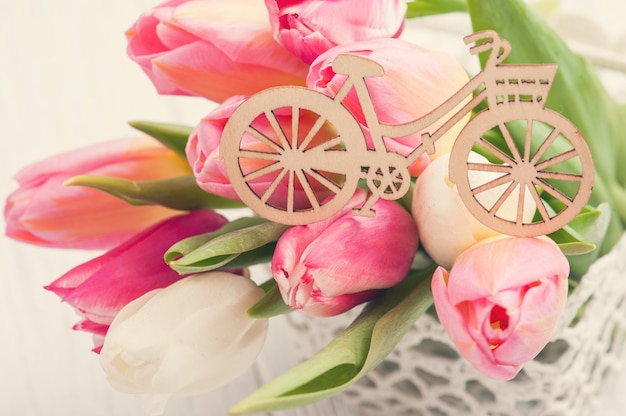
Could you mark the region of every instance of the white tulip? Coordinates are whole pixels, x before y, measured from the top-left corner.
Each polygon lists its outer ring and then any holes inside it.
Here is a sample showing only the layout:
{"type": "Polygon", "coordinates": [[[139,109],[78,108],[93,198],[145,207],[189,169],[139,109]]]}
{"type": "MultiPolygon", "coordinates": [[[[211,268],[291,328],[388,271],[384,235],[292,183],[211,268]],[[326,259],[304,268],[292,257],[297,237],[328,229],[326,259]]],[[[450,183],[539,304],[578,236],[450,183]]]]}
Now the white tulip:
{"type": "Polygon", "coordinates": [[[151,291],[125,306],[111,324],[100,354],[101,364],[110,383],[118,390],[131,393],[146,393],[153,396],[146,406],[146,411],[153,415],[162,414],[168,399],[202,393],[227,383],[251,366],[262,349],[268,330],[268,319],[251,319],[245,312],[262,297],[264,291],[248,278],[224,272],[209,272],[185,278],[165,288],[151,291]]]}
{"type": "MultiPolygon", "coordinates": [[[[448,171],[450,155],[446,154],[433,161],[418,178],[415,185],[412,202],[412,212],[418,228],[420,242],[426,251],[436,263],[449,270],[457,257],[464,251],[478,242],[487,238],[501,235],[475,219],[467,209],[461,199],[454,184],[448,179],[448,171]]],[[[483,184],[497,177],[492,172],[470,171],[470,184],[483,184]]],[[[514,219],[517,207],[513,200],[507,200],[497,213],[505,219],[514,219]]],[[[501,189],[496,188],[481,194],[481,202],[488,206],[494,203],[501,193],[501,189]]],[[[525,199],[524,220],[528,221],[532,218],[534,205],[529,193],[525,199]]],[[[471,162],[487,163],[487,159],[477,153],[470,153],[471,162]]]]}

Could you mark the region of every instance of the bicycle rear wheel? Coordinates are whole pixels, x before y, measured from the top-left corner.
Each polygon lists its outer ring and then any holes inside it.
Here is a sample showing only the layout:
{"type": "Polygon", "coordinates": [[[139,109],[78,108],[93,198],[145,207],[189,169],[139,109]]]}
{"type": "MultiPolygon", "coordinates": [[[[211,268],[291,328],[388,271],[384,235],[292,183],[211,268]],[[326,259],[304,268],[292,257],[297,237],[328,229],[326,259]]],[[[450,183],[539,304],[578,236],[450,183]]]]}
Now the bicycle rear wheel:
{"type": "Polygon", "coordinates": [[[326,95],[301,87],[282,87],[263,91],[251,97],[239,106],[230,118],[223,132],[220,153],[225,162],[229,179],[243,202],[258,214],[272,221],[290,225],[299,225],[319,221],[330,216],[342,208],[354,194],[360,175],[359,157],[367,150],[362,130],[352,115],[341,105],[326,95]]]}
{"type": "Polygon", "coordinates": [[[453,148],[450,160],[450,180],[456,184],[462,200],[474,217],[493,230],[510,235],[528,237],[549,234],[565,226],[577,215],[587,202],[593,186],[594,169],[590,151],[581,134],[571,122],[559,114],[550,110],[528,106],[524,112],[524,118],[519,118],[518,113],[504,109],[479,113],[463,130],[453,148]],[[484,155],[489,161],[476,163],[469,161],[472,149],[484,155]],[[499,146],[486,139],[490,137],[499,137],[499,146]]]}

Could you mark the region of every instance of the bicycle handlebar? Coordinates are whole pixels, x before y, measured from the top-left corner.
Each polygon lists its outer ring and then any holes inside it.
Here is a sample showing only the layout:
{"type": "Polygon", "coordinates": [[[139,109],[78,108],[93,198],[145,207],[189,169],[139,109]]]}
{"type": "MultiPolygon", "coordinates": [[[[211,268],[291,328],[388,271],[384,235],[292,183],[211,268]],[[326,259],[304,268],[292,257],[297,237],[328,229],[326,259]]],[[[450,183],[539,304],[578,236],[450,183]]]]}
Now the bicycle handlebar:
{"type": "Polygon", "coordinates": [[[495,66],[503,61],[509,54],[511,50],[511,47],[509,42],[503,39],[501,39],[498,33],[492,30],[486,30],[484,31],[476,32],[464,38],[465,43],[468,44],[475,42],[476,44],[470,47],[470,53],[476,55],[487,51],[491,51],[486,64],[490,66],[495,66]],[[485,42],[478,43],[483,40],[485,42]]]}

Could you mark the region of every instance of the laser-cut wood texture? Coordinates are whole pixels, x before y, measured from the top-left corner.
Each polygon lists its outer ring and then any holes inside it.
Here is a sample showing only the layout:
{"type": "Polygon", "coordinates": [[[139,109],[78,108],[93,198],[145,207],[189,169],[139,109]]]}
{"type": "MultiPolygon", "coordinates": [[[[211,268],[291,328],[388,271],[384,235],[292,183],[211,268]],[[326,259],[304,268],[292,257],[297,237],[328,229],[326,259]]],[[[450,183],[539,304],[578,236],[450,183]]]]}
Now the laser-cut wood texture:
{"type": "Polygon", "coordinates": [[[514,236],[533,236],[549,234],[570,222],[585,205],[592,191],[594,170],[591,154],[579,130],[566,118],[544,107],[557,67],[553,64],[537,65],[507,65],[501,63],[510,53],[510,44],[493,31],[483,31],[467,36],[465,40],[473,54],[490,52],[484,69],[444,103],[425,116],[407,123],[394,125],[381,123],[377,117],[366,84],[366,78],[384,76],[384,69],[377,63],[357,55],[339,55],[333,63],[333,71],[349,76],[334,98],[303,87],[278,87],[265,90],[244,101],[231,116],[224,129],[220,150],[230,180],[242,201],[258,214],[273,221],[293,225],[307,224],[327,218],[342,208],[354,193],[361,179],[367,184],[370,194],[363,206],[353,211],[355,215],[374,216],[373,204],[379,199],[395,200],[402,197],[410,187],[409,166],[426,152],[433,154],[438,139],[477,105],[486,100],[487,107],[470,120],[458,137],[451,151],[449,174],[470,213],[491,229],[514,236]],[[414,150],[406,156],[386,150],[383,137],[402,137],[422,131],[446,117],[445,122],[437,130],[424,132],[414,150]],[[342,102],[351,89],[356,90],[374,148],[368,149],[362,128],[342,102]],[[471,150],[477,150],[488,158],[489,162],[470,161],[471,150]],[[476,91],[480,91],[456,112],[448,115],[476,91]],[[502,145],[495,145],[485,137],[496,137],[502,145]],[[476,177],[486,177],[486,181],[476,182],[476,177]]]}

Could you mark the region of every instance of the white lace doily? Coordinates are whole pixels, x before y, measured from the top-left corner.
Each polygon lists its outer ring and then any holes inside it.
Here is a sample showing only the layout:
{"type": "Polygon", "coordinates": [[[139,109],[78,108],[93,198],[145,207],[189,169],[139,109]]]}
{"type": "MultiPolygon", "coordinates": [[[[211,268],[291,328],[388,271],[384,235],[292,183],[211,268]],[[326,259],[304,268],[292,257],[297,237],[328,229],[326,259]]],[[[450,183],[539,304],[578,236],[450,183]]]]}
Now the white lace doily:
{"type": "MultiPolygon", "coordinates": [[[[609,386],[620,371],[626,370],[626,234],[610,253],[597,261],[568,299],[567,307],[556,335],[535,360],[527,364],[514,380],[507,382],[491,380],[481,375],[459,355],[435,316],[426,314],[419,319],[386,361],[343,394],[344,400],[368,414],[426,416],[485,415],[494,416],[590,416],[599,404],[600,392],[609,386]]],[[[556,8],[545,13],[546,19],[568,42],[574,51],[583,55],[595,65],[600,77],[611,93],[620,102],[626,102],[626,27],[622,22],[626,6],[620,1],[595,2],[591,13],[589,0],[561,0],[556,8]]],[[[457,41],[472,30],[467,19],[460,15],[434,18],[410,22],[407,38],[455,53],[468,68],[472,62],[462,60],[467,54],[465,45],[457,41]]],[[[357,315],[354,311],[347,315],[333,318],[315,318],[297,313],[288,315],[288,322],[295,334],[292,338],[294,349],[301,359],[309,358],[323,347],[357,315]]]]}
{"type": "MultiPolygon", "coordinates": [[[[584,416],[592,415],[600,392],[612,381],[612,375],[623,369],[626,350],[626,235],[611,253],[595,262],[580,284],[570,296],[556,336],[534,361],[529,362],[514,380],[507,382],[497,381],[484,377],[459,355],[436,317],[427,314],[418,319],[413,328],[407,333],[387,360],[344,393],[344,400],[368,414],[390,415],[441,416],[472,415],[509,416],[517,415],[584,416]]],[[[356,312],[332,318],[316,318],[297,313],[288,314],[288,322],[295,334],[292,338],[295,352],[303,359],[310,357],[323,347],[355,317],[356,312]]]]}

